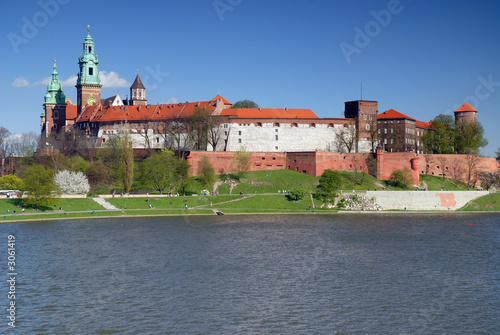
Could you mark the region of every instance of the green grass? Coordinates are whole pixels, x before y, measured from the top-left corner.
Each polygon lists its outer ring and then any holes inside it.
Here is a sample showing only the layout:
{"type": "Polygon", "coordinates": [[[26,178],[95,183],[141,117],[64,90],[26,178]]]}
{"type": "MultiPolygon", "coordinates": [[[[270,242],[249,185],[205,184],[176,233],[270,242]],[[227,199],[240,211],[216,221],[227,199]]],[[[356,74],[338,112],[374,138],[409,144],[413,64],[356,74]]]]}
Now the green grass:
{"type": "Polygon", "coordinates": [[[420,174],[420,182],[421,186],[424,182],[427,186],[428,190],[432,191],[447,190],[467,190],[467,185],[464,183],[454,179],[448,178],[443,179],[442,177],[428,175],[420,174]]]}
{"type": "Polygon", "coordinates": [[[169,197],[155,197],[154,195],[150,195],[149,202],[146,202],[147,197],[135,198],[120,198],[122,197],[108,198],[108,202],[120,209],[126,208],[127,209],[149,209],[150,203],[156,209],[183,209],[185,204],[190,208],[205,205],[209,205],[211,201],[214,204],[240,198],[241,196],[237,195],[203,196],[169,197]]]}
{"type": "MultiPolygon", "coordinates": [[[[233,189],[232,194],[239,194],[240,190],[248,194],[261,193],[270,193],[277,194],[279,190],[289,190],[293,188],[298,188],[309,192],[315,190],[319,179],[316,177],[290,170],[284,169],[282,170],[260,171],[247,172],[238,182],[239,184],[233,189]],[[269,178],[265,176],[269,174],[269,178]]],[[[229,190],[229,184],[223,184],[218,188],[219,194],[227,194],[229,190]]]]}
{"type": "Polygon", "coordinates": [[[283,210],[281,209],[291,210],[289,209],[298,210],[307,210],[312,204],[311,200],[309,195],[304,196],[303,200],[295,201],[288,201],[285,195],[255,195],[243,199],[239,201],[214,205],[218,209],[235,209],[258,210],[271,210],[276,209],[283,210]]]}
{"type": "MultiPolygon", "coordinates": [[[[75,199],[60,199],[57,205],[51,207],[39,209],[38,212],[43,212],[60,211],[59,208],[62,208],[62,211],[71,211],[100,210],[105,209],[90,198],[77,198],[75,199]]],[[[16,199],[0,199],[0,215],[5,214],[13,214],[15,210],[17,214],[20,213],[23,207],[22,203],[22,199],[14,198],[16,199]]],[[[36,209],[26,208],[26,213],[37,213],[36,209]]]]}
{"type": "Polygon", "coordinates": [[[478,198],[472,201],[466,206],[459,210],[464,211],[500,211],[500,193],[494,193],[478,198]]]}

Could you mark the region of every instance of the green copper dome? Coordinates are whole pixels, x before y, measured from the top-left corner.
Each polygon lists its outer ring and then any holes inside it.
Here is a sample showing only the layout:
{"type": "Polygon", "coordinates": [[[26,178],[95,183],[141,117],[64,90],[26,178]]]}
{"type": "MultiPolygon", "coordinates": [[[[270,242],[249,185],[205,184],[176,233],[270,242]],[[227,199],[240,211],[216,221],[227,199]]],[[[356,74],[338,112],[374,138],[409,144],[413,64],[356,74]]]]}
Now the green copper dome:
{"type": "Polygon", "coordinates": [[[98,59],[95,53],[94,42],[89,32],[90,29],[88,29],[88,33],[84,41],[83,46],[83,56],[80,56],[78,60],[80,68],[78,75],[77,81],[77,85],[83,84],[98,85],[102,86],[98,69],[98,59]]]}
{"type": "Polygon", "coordinates": [[[65,104],[65,94],[64,96],[62,85],[59,80],[57,71],[56,60],[54,59],[53,71],[51,79],[47,87],[47,93],[44,100],[46,104],[65,104]]]}

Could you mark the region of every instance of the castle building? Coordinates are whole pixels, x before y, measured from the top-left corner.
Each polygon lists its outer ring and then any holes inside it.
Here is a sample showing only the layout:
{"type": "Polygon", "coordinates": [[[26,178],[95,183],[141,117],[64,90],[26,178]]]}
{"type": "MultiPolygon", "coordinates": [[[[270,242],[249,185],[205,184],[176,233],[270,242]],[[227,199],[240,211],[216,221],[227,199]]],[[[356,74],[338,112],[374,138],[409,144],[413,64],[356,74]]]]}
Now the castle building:
{"type": "Polygon", "coordinates": [[[380,140],[380,144],[385,152],[414,152],[418,154],[425,153],[421,138],[425,133],[431,129],[430,123],[419,121],[393,109],[390,109],[378,115],[378,135],[380,140]]]}
{"type": "MultiPolygon", "coordinates": [[[[83,130],[86,135],[94,138],[98,147],[117,133],[117,127],[121,125],[127,127],[135,149],[147,148],[152,149],[170,148],[174,145],[180,150],[230,151],[236,151],[243,147],[252,152],[307,152],[374,153],[380,145],[385,152],[406,152],[425,153],[421,139],[425,132],[432,130],[430,123],[420,121],[392,109],[379,114],[377,101],[361,100],[345,101],[344,118],[320,118],[309,109],[277,108],[231,108],[232,104],[220,95],[208,100],[170,104],[148,104],[145,87],[138,72],[130,88],[130,96],[122,99],[119,94],[105,99],[101,99],[102,84],[98,70],[99,62],[89,28],[83,43],[83,52],[78,59],[79,69],[76,85],[77,93],[76,104],[65,97],[54,60],[52,76],[47,88],[41,120],[42,136],[49,137],[53,132],[65,131],[72,127],[83,130]],[[195,145],[191,142],[193,131],[190,120],[200,109],[211,115],[210,135],[195,145]]],[[[457,124],[476,121],[478,111],[465,103],[454,112],[457,124]]]]}

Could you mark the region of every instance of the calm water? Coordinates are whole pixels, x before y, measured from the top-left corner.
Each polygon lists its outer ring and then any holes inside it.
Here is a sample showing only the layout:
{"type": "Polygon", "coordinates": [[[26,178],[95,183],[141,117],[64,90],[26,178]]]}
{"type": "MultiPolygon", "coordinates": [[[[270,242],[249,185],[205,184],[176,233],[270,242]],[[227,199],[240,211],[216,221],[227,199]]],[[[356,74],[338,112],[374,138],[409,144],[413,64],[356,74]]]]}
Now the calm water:
{"type": "MultiPolygon", "coordinates": [[[[3,278],[7,278],[7,234],[16,236],[16,263],[18,275],[16,284],[17,328],[9,332],[24,334],[367,334],[500,334],[500,214],[465,215],[455,214],[419,215],[407,214],[307,216],[231,216],[125,219],[109,219],[7,224],[0,225],[0,235],[4,244],[1,268],[3,278]]],[[[7,283],[2,281],[0,296],[0,331],[7,333],[7,283]]]]}

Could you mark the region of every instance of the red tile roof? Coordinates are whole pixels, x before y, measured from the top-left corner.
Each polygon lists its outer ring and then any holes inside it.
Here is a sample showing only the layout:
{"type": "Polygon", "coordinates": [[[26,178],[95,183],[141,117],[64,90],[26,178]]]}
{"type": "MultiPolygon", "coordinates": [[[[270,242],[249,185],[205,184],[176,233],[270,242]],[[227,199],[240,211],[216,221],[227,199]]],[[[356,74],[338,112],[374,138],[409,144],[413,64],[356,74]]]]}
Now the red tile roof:
{"type": "Polygon", "coordinates": [[[230,109],[226,109],[221,112],[221,115],[226,115],[228,116],[233,115],[239,118],[257,118],[268,119],[287,118],[310,119],[319,119],[310,109],[296,109],[274,108],[232,108],[230,109]]]}
{"type": "Polygon", "coordinates": [[[66,120],[74,120],[77,116],[77,105],[73,105],[68,103],[66,106],[66,120]]]}
{"type": "Polygon", "coordinates": [[[396,111],[394,109],[390,109],[378,115],[378,119],[404,119],[415,120],[415,119],[396,111]]]}
{"type": "Polygon", "coordinates": [[[428,122],[418,121],[418,119],[415,123],[416,127],[424,128],[428,129],[432,128],[431,123],[432,122],[428,122]]]}
{"type": "Polygon", "coordinates": [[[87,106],[75,122],[114,122],[119,121],[156,120],[176,118],[187,118],[191,117],[196,107],[204,108],[211,113],[215,110],[216,101],[205,101],[201,102],[191,102],[171,104],[146,105],[138,106],[104,106],[100,105],[96,106],[87,106]]]}
{"type": "Polygon", "coordinates": [[[465,103],[460,106],[460,107],[455,110],[455,112],[470,111],[477,112],[477,110],[472,107],[469,103],[465,102],[465,103]]]}
{"type": "Polygon", "coordinates": [[[221,99],[222,99],[223,103],[225,104],[232,105],[232,103],[231,103],[220,95],[218,95],[211,100],[211,101],[215,101],[221,99]]]}

